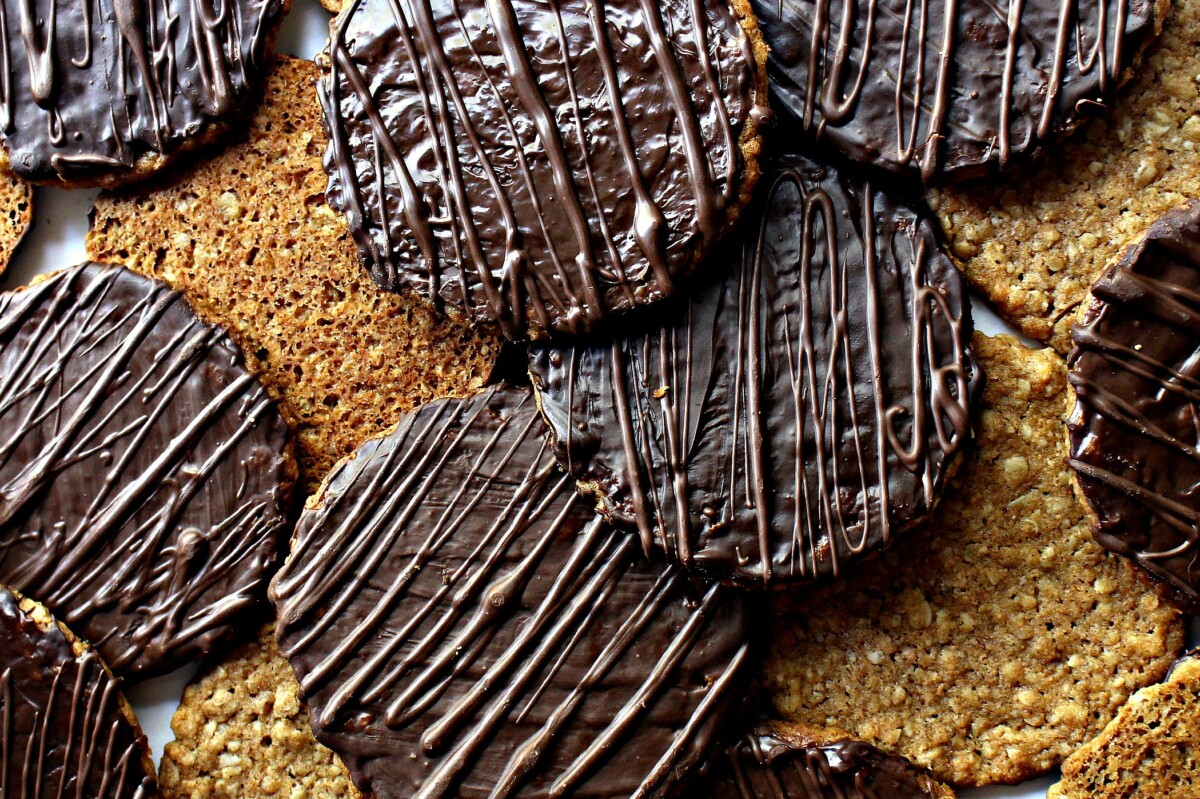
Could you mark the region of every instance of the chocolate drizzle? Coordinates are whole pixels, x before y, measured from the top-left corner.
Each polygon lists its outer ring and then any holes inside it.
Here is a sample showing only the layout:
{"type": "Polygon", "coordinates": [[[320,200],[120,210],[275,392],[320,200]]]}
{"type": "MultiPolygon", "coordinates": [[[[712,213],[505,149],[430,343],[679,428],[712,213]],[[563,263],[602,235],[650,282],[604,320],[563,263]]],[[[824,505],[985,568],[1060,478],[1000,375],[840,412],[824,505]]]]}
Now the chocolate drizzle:
{"type": "Polygon", "coordinates": [[[15,293],[0,295],[0,443],[0,579],[41,602],[95,646],[116,673],[138,679],[202,657],[261,603],[266,578],[276,559],[279,532],[286,525],[292,467],[288,431],[275,407],[223,331],[198,321],[179,294],[160,283],[121,269],[85,263],[15,293]]]}
{"type": "Polygon", "coordinates": [[[693,585],[677,570],[645,561],[634,538],[603,523],[556,465],[529,392],[495,388],[472,399],[435,401],[408,415],[391,435],[369,442],[335,470],[300,520],[289,559],[273,583],[281,647],[297,673],[317,737],[343,757],[359,789],[376,797],[659,797],[697,763],[744,694],[749,652],[742,599],[718,587],[693,585]]]}
{"type": "Polygon", "coordinates": [[[899,0],[882,4],[874,0],[752,0],[771,53],[767,69],[775,95],[814,138],[827,141],[853,159],[931,181],[941,176],[960,179],[992,174],[1006,167],[1014,155],[1032,156],[1104,108],[1142,48],[1155,36],[1167,4],[1158,0],[1041,0],[1010,0],[996,4],[979,0],[899,0]]]}
{"type": "Polygon", "coordinates": [[[387,289],[411,288],[516,338],[549,330],[580,332],[594,328],[609,315],[666,297],[718,239],[745,191],[741,144],[753,139],[764,101],[754,50],[726,0],[420,0],[355,0],[331,36],[329,72],[320,87],[330,141],[326,157],[330,205],[346,214],[375,281],[387,289]]]}
{"type": "Polygon", "coordinates": [[[21,608],[11,591],[0,586],[0,798],[13,799],[52,797],[102,797],[106,799],[152,799],[157,793],[145,738],[129,719],[115,679],[105,669],[94,650],[84,648],[78,655],[66,635],[53,623],[40,624],[21,608]]]}
{"type": "Polygon", "coordinates": [[[1101,275],[1091,289],[1091,300],[1080,323],[1074,328],[1069,380],[1078,400],[1069,418],[1071,458],[1083,496],[1097,518],[1096,537],[1103,546],[1129,558],[1153,577],[1164,594],[1192,612],[1200,612],[1200,415],[1200,201],[1167,214],[1151,226],[1144,239],[1101,275]]]}
{"type": "Polygon", "coordinates": [[[12,170],[27,181],[113,184],[136,176],[136,170],[196,143],[195,138],[244,114],[243,106],[253,85],[263,77],[267,49],[283,12],[283,0],[9,0],[0,7],[0,126],[12,170]]]}
{"type": "Polygon", "coordinates": [[[926,516],[935,501],[949,460],[970,437],[970,407],[981,385],[981,373],[969,355],[969,304],[962,278],[939,248],[929,222],[865,181],[792,155],[771,163],[768,191],[723,256],[736,264],[724,281],[704,288],[670,315],[667,324],[595,346],[535,345],[531,351],[531,371],[562,462],[618,521],[636,527],[646,549],[656,548],[703,576],[746,584],[804,580],[839,572],[845,562],[888,544],[895,532],[926,516]]]}

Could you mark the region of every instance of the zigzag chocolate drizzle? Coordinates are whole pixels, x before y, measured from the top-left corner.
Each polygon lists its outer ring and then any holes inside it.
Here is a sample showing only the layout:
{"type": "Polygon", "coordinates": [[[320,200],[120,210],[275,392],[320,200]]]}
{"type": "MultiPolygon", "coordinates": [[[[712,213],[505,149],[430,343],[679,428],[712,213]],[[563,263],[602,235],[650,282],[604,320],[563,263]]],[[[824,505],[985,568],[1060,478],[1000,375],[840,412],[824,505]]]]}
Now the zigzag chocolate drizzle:
{"type": "Polygon", "coordinates": [[[193,139],[215,125],[223,125],[244,114],[243,105],[265,71],[266,48],[283,13],[282,0],[7,0],[0,8],[0,126],[12,170],[25,180],[109,183],[126,179],[140,159],[164,156],[196,143],[193,139]]]}
{"type": "Polygon", "coordinates": [[[615,339],[611,345],[537,344],[531,350],[531,371],[562,462],[618,521],[636,527],[647,549],[656,548],[703,576],[750,585],[805,580],[839,572],[845,562],[888,544],[894,533],[928,514],[939,491],[947,462],[969,438],[971,403],[982,383],[969,352],[969,303],[961,277],[938,246],[929,222],[863,180],[793,155],[769,161],[768,190],[722,258],[737,262],[725,281],[708,286],[666,316],[666,323],[615,339]]]}
{"type": "Polygon", "coordinates": [[[756,88],[758,68],[747,37],[724,0],[355,0],[332,35],[328,73],[320,87],[330,141],[326,157],[330,205],[346,214],[374,279],[387,289],[410,288],[516,337],[550,329],[573,332],[591,329],[611,314],[667,296],[722,233],[742,185],[739,140],[753,131],[765,102],[756,88]]]}
{"type": "Polygon", "coordinates": [[[1102,545],[1129,558],[1152,576],[1166,595],[1192,612],[1200,612],[1200,395],[1200,202],[1195,202],[1169,213],[1152,225],[1144,238],[1100,276],[1091,289],[1091,300],[1080,323],[1073,330],[1069,380],[1078,400],[1069,419],[1072,464],[1084,496],[1097,518],[1096,538],[1102,545]]]}
{"type": "Polygon", "coordinates": [[[0,295],[0,477],[0,580],[43,603],[99,650],[109,665],[122,676],[143,677],[201,657],[261,603],[266,577],[275,562],[279,535],[287,522],[290,482],[287,428],[259,382],[244,367],[237,349],[222,331],[197,319],[177,292],[160,283],[119,268],[84,263],[18,292],[0,295]]]}
{"type": "Polygon", "coordinates": [[[832,144],[853,159],[931,181],[943,174],[957,180],[994,173],[1006,167],[1013,155],[1035,155],[1090,116],[1100,114],[1145,44],[1152,39],[1167,5],[1153,0],[1006,0],[996,3],[979,0],[752,0],[772,53],[767,64],[774,94],[811,135],[832,144]]]}
{"type": "Polygon", "coordinates": [[[300,519],[290,558],[273,583],[281,647],[297,673],[317,737],[344,758],[358,787],[373,796],[418,799],[445,797],[661,796],[700,759],[741,699],[749,652],[742,599],[717,587],[693,585],[677,570],[644,561],[636,539],[601,522],[556,465],[529,392],[495,388],[472,399],[433,402],[408,415],[393,433],[368,443],[336,469],[300,519]]]}
{"type": "Polygon", "coordinates": [[[0,797],[7,799],[40,799],[44,797],[94,797],[106,799],[150,799],[157,796],[146,740],[126,715],[116,680],[105,669],[95,651],[89,648],[77,655],[68,639],[56,625],[44,629],[22,610],[12,592],[0,586],[0,797]]]}

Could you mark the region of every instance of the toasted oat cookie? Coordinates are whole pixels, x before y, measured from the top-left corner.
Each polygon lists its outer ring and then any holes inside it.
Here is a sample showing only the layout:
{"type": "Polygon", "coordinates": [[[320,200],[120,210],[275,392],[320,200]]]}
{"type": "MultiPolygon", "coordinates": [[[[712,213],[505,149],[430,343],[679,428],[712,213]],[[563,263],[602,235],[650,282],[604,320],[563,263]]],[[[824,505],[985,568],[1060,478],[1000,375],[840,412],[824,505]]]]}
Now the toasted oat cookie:
{"type": "Polygon", "coordinates": [[[311,62],[281,57],[268,80],[265,100],[252,125],[249,140],[145,192],[102,194],[96,204],[86,246],[93,259],[120,263],[162,278],[183,291],[201,316],[228,327],[272,393],[279,398],[285,418],[297,429],[303,481],[311,488],[335,462],[368,437],[392,425],[401,412],[433,396],[468,393],[484,384],[499,346],[493,338],[439,319],[419,298],[380,291],[361,268],[346,222],[325,204],[321,154],[326,146],[314,86],[317,70],[311,62]]]}
{"type": "Polygon", "coordinates": [[[33,202],[32,187],[14,176],[0,173],[0,277],[4,273],[8,264],[29,228],[32,220],[33,202]]]}
{"type": "Polygon", "coordinates": [[[1047,799],[1194,799],[1200,795],[1200,652],[1192,651],[1175,665],[1163,683],[1145,688],[1136,693],[1097,737],[1080,748],[1064,762],[1062,781],[1051,788],[1047,799]]]}
{"type": "Polygon", "coordinates": [[[1086,513],[1074,496],[1065,459],[1066,369],[1052,350],[1028,351],[1013,338],[976,336],[971,346],[989,378],[983,400],[977,452],[968,457],[930,523],[859,569],[854,579],[775,599],[771,654],[764,677],[770,696],[785,719],[820,727],[833,726],[931,769],[941,779],[961,786],[1018,781],[1050,769],[1102,728],[1133,691],[1160,678],[1183,646],[1181,616],[1140,583],[1122,559],[1109,555],[1092,540],[1086,513]]]}
{"type": "Polygon", "coordinates": [[[1151,48],[1144,65],[1123,90],[1111,114],[1090,123],[1055,156],[1026,172],[994,184],[935,191],[928,197],[942,224],[953,251],[973,283],[994,302],[1002,314],[1026,335],[1047,342],[1064,354],[1070,350],[1069,329],[1093,279],[1163,213],[1200,193],[1200,50],[1195,43],[1200,35],[1200,0],[1175,0],[1160,43],[1151,48]]]}
{"type": "Polygon", "coordinates": [[[316,741],[299,698],[300,688],[290,667],[279,651],[271,625],[261,629],[257,639],[232,653],[228,659],[207,669],[187,689],[170,725],[176,739],[165,747],[160,769],[160,789],[165,799],[241,799],[260,796],[314,799],[350,799],[359,795],[337,755],[316,741]]]}

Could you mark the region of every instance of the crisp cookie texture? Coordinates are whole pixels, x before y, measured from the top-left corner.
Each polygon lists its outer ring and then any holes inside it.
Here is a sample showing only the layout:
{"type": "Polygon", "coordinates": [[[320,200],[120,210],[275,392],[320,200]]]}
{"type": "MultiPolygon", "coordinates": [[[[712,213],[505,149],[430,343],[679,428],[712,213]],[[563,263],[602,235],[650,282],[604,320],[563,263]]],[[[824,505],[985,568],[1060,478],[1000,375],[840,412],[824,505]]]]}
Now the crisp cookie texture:
{"type": "Polygon", "coordinates": [[[292,671],[279,651],[271,625],[259,632],[258,639],[239,648],[223,663],[213,666],[188,687],[170,725],[176,740],[166,745],[160,769],[160,788],[165,799],[246,799],[250,797],[289,799],[350,799],[359,795],[337,755],[316,741],[299,698],[300,688],[292,671]]]}
{"type": "Polygon", "coordinates": [[[0,174],[0,277],[5,271],[7,266],[31,224],[33,205],[32,189],[30,185],[9,174],[0,174]]]}
{"type": "Polygon", "coordinates": [[[1200,660],[1193,654],[1179,661],[1163,683],[1137,692],[1100,735],[1076,751],[1063,765],[1063,780],[1050,789],[1047,799],[1194,799],[1200,795],[1200,660]]]}
{"type": "Polygon", "coordinates": [[[854,580],[775,599],[772,650],[764,677],[769,693],[785,719],[816,726],[833,726],[931,769],[940,779],[960,785],[1016,782],[1052,768],[1082,742],[1098,732],[1133,691],[1160,678],[1183,646],[1181,616],[1141,584],[1122,560],[1108,555],[1092,540],[1086,514],[1074,496],[1065,458],[1066,369],[1051,350],[1030,351],[1010,337],[975,336],[971,346],[989,378],[984,394],[977,452],[968,458],[929,525],[858,569],[854,580]]]}
{"type": "Polygon", "coordinates": [[[952,249],[971,281],[995,303],[1002,315],[1028,336],[1047,342],[1064,354],[1070,350],[1069,329],[1093,279],[1163,213],[1200,193],[1200,50],[1195,44],[1200,36],[1200,0],[1174,0],[1174,9],[1165,26],[1161,42],[1150,50],[1144,65],[1123,90],[1110,115],[1092,122],[1061,149],[1061,155],[1047,159],[1042,165],[998,184],[930,192],[929,199],[942,224],[952,249]]]}
{"type": "Polygon", "coordinates": [[[184,291],[200,316],[228,327],[274,396],[279,397],[285,418],[297,429],[303,480],[311,489],[336,461],[368,437],[392,425],[400,413],[433,396],[471,393],[486,381],[499,345],[494,339],[438,318],[421,299],[380,291],[362,269],[346,223],[325,204],[326,177],[320,163],[325,144],[314,86],[317,70],[311,62],[281,57],[268,79],[265,100],[253,123],[248,140],[147,192],[103,194],[96,203],[86,246],[93,259],[120,263],[164,279],[184,291]]]}

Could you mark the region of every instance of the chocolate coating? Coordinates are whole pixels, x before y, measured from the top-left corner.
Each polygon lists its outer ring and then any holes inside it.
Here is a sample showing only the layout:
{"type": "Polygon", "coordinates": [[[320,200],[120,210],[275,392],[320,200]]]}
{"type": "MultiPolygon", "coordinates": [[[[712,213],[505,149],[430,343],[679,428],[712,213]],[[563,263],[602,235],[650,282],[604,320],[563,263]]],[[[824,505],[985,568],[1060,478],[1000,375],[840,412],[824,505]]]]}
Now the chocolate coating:
{"type": "Polygon", "coordinates": [[[108,185],[130,179],[208,134],[210,129],[244,117],[247,97],[263,76],[267,49],[286,6],[282,0],[9,0],[0,7],[0,63],[4,78],[0,101],[0,127],[12,172],[29,181],[108,185]]]}
{"type": "Polygon", "coordinates": [[[768,72],[775,98],[815,138],[829,143],[854,160],[926,180],[961,179],[994,174],[1022,156],[1037,155],[1084,120],[1103,112],[1142,47],[1153,38],[1168,5],[1160,0],[1099,0],[1095,2],[1015,0],[997,3],[982,0],[752,0],[770,51],[768,72]]]}
{"type": "Polygon", "coordinates": [[[261,604],[287,515],[294,470],[288,429],[257,379],[244,368],[238,349],[221,330],[198,320],[180,296],[162,283],[116,267],[83,264],[0,298],[0,472],[0,580],[42,603],[97,649],[117,675],[136,680],[197,660],[245,624],[246,614],[261,604]]]}
{"type": "Polygon", "coordinates": [[[392,0],[355,0],[332,35],[329,70],[320,87],[330,139],[326,158],[330,205],[346,214],[371,274],[387,290],[407,287],[480,323],[495,324],[514,339],[551,330],[582,333],[612,314],[666,297],[723,233],[744,192],[742,140],[751,141],[765,102],[752,46],[727,0],[431,0],[406,5],[392,0]]]}
{"type": "Polygon", "coordinates": [[[1151,226],[1145,237],[1095,281],[1083,319],[1073,328],[1069,379],[1077,400],[1069,419],[1071,459],[1081,493],[1096,518],[1095,537],[1105,547],[1130,559],[1152,577],[1162,593],[1189,611],[1200,612],[1200,222],[1200,202],[1195,202],[1165,215],[1151,226]]]}
{"type": "Polygon", "coordinates": [[[536,344],[530,351],[531,373],[561,461],[619,522],[636,527],[647,549],[658,548],[699,575],[749,585],[806,580],[839,573],[846,562],[888,544],[894,533],[928,515],[944,479],[947,464],[969,438],[971,406],[983,381],[969,351],[969,300],[961,276],[940,249],[929,221],[862,178],[791,155],[768,161],[766,195],[748,214],[719,263],[735,262],[723,281],[705,287],[668,315],[666,323],[598,345],[536,344]]]}
{"type": "Polygon", "coordinates": [[[645,561],[634,538],[602,522],[555,464],[530,392],[496,388],[470,399],[435,401],[406,416],[392,434],[369,442],[337,468],[306,510],[297,528],[290,557],[271,587],[279,611],[278,638],[300,681],[317,738],[341,755],[361,791],[381,799],[662,796],[698,762],[744,696],[749,650],[743,599],[718,587],[692,584],[678,570],[645,561]]]}
{"type": "Polygon", "coordinates": [[[827,743],[787,740],[765,731],[755,731],[713,756],[704,780],[697,780],[696,791],[705,799],[933,799],[945,795],[928,771],[900,757],[886,753],[862,741],[840,740],[827,743]]]}
{"type": "Polygon", "coordinates": [[[0,586],[0,797],[15,799],[51,797],[102,797],[106,799],[149,799],[158,796],[145,738],[129,718],[115,678],[107,672],[95,651],[87,647],[77,654],[68,637],[53,623],[40,624],[26,612],[8,589],[0,586]]]}

